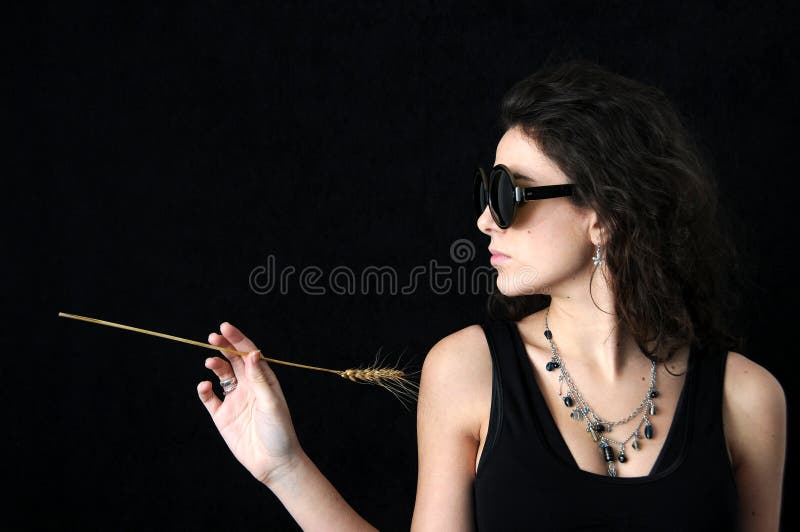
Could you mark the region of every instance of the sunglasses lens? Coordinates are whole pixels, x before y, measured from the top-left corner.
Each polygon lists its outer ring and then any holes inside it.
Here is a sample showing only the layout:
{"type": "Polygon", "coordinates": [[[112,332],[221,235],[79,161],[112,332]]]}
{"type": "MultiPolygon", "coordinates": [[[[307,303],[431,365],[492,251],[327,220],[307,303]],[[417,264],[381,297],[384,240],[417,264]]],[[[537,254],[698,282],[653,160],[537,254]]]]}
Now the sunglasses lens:
{"type": "Polygon", "coordinates": [[[481,216],[487,205],[487,192],[484,184],[485,178],[484,180],[485,175],[481,169],[475,171],[473,186],[473,204],[476,212],[476,216],[481,216]]]}
{"type": "Polygon", "coordinates": [[[502,228],[506,228],[511,225],[514,215],[516,205],[514,199],[514,183],[510,175],[502,169],[495,169],[492,173],[490,181],[490,187],[489,200],[497,225],[502,228]]]}

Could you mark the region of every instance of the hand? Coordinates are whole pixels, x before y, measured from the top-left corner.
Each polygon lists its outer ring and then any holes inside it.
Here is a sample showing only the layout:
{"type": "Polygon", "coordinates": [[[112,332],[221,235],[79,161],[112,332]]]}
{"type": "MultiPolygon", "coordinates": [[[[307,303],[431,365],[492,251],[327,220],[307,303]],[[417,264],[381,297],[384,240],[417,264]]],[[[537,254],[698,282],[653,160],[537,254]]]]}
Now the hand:
{"type": "Polygon", "coordinates": [[[221,335],[212,332],[207,340],[213,345],[250,353],[247,357],[221,351],[225,358],[213,357],[206,360],[206,367],[212,370],[221,381],[236,376],[239,385],[220,400],[213,391],[211,382],[203,381],[197,386],[198,395],[210,414],[222,437],[238,461],[242,463],[254,477],[265,484],[284,471],[290,469],[300,460],[302,453],[291,419],[288,407],[277,378],[265,360],[260,360],[260,354],[255,345],[234,326],[226,322],[220,326],[221,335]]]}

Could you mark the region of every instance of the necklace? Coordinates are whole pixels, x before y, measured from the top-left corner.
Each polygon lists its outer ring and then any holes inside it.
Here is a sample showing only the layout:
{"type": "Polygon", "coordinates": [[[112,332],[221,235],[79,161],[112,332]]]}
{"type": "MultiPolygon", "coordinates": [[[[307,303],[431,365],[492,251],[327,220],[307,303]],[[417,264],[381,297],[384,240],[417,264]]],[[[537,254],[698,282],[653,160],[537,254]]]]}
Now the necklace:
{"type": "Polygon", "coordinates": [[[653,428],[649,418],[656,413],[654,402],[659,393],[655,390],[656,372],[656,362],[651,360],[650,380],[649,387],[645,396],[637,407],[625,418],[614,421],[609,421],[602,418],[591,408],[578,389],[568,372],[553,341],[553,336],[548,323],[549,307],[545,316],[545,327],[544,334],[550,345],[552,355],[550,360],[544,368],[549,372],[559,368],[559,397],[562,393],[562,385],[566,383],[569,392],[562,397],[565,406],[572,409],[570,416],[573,420],[586,423],[586,430],[598,445],[601,455],[607,464],[609,476],[616,477],[615,459],[624,464],[628,460],[625,451],[625,445],[630,441],[634,450],[638,451],[640,447],[639,439],[653,439],[653,428]],[[624,439],[613,439],[609,434],[615,426],[625,424],[641,414],[642,418],[632,432],[624,439]],[[616,457],[611,444],[618,445],[619,453],[616,457]],[[645,428],[641,431],[643,424],[645,428]]]}

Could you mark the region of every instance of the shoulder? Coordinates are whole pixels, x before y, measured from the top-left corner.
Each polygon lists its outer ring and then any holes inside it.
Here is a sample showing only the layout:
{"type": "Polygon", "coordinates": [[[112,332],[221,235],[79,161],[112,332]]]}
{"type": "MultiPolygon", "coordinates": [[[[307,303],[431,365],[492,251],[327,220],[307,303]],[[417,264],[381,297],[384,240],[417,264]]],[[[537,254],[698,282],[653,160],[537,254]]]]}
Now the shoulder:
{"type": "Polygon", "coordinates": [[[731,351],[727,356],[724,379],[725,398],[734,406],[746,412],[757,414],[767,414],[778,407],[785,407],[786,403],[784,390],[775,376],[762,366],[743,355],[739,353],[731,351]]]}
{"type": "Polygon", "coordinates": [[[483,328],[479,325],[475,324],[456,331],[439,340],[430,350],[424,359],[421,379],[444,381],[452,383],[468,383],[483,372],[487,367],[491,368],[491,363],[488,345],[483,328]]]}
{"type": "Polygon", "coordinates": [[[738,352],[728,352],[724,376],[723,412],[725,427],[734,466],[744,459],[745,450],[751,447],[756,450],[759,446],[748,446],[746,442],[754,432],[767,440],[781,439],[785,433],[786,417],[786,400],[784,391],[777,378],[766,369],[738,352]]]}
{"type": "Polygon", "coordinates": [[[481,325],[474,324],[456,331],[440,339],[430,350],[426,358],[426,362],[430,359],[438,360],[455,356],[468,357],[473,357],[477,354],[488,350],[488,346],[485,338],[485,334],[481,325]]]}
{"type": "Polygon", "coordinates": [[[478,420],[476,413],[483,395],[478,391],[487,385],[491,386],[491,359],[488,345],[482,326],[475,324],[456,331],[440,339],[430,350],[424,359],[420,381],[419,408],[423,409],[433,404],[446,405],[450,408],[457,408],[458,412],[451,412],[471,427],[470,432],[477,434],[478,429],[475,425],[478,420]]]}

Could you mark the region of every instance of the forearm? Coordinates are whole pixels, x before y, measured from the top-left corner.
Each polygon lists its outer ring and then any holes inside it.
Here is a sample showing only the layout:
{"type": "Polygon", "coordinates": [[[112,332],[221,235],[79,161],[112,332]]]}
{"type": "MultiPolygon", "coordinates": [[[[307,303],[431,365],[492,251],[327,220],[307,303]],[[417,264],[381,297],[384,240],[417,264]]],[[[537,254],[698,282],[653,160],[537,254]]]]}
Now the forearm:
{"type": "Polygon", "coordinates": [[[278,475],[267,483],[268,488],[273,492],[304,531],[375,531],[376,529],[354,511],[305,453],[302,453],[295,465],[278,475]]]}

